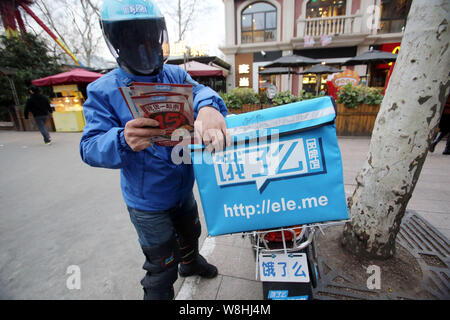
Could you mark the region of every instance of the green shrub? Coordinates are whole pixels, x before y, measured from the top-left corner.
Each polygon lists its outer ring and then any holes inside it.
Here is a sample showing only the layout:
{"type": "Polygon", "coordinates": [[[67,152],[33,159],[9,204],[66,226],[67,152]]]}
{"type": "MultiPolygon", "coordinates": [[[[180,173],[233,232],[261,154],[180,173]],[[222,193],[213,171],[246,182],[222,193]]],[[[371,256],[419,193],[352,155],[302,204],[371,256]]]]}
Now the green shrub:
{"type": "Polygon", "coordinates": [[[302,90],[300,96],[301,100],[307,100],[316,98],[319,97],[314,94],[316,93],[307,92],[304,90],[302,90]]]}
{"type": "Polygon", "coordinates": [[[229,109],[241,109],[243,104],[252,105],[261,104],[260,97],[252,89],[248,88],[235,88],[229,93],[220,93],[220,95],[229,109]]]}
{"type": "Polygon", "coordinates": [[[259,99],[257,95],[253,90],[254,89],[246,88],[236,88],[231,91],[231,94],[234,94],[238,100],[242,102],[242,104],[248,104],[250,105],[259,104],[259,99]]]}
{"type": "MultiPolygon", "coordinates": [[[[251,89],[247,88],[235,88],[229,93],[220,93],[220,95],[229,109],[241,109],[243,104],[254,105],[264,105],[269,104],[269,101],[264,90],[257,94],[251,89]]],[[[313,93],[306,92],[302,90],[299,96],[294,95],[290,92],[286,91],[278,93],[272,100],[274,106],[282,105],[304,100],[312,99],[318,97],[313,93]]]]}
{"type": "Polygon", "coordinates": [[[303,98],[293,95],[291,92],[287,91],[286,91],[278,93],[273,99],[273,102],[274,106],[282,105],[291,103],[295,102],[303,100],[301,99],[303,98]]]}
{"type": "Polygon", "coordinates": [[[367,88],[367,94],[365,98],[364,103],[368,105],[380,105],[384,97],[381,90],[376,88],[367,88]]]}
{"type": "Polygon", "coordinates": [[[228,109],[238,109],[242,108],[242,101],[240,101],[236,95],[232,93],[221,93],[220,95],[224,101],[228,109]]]}
{"type": "MultiPolygon", "coordinates": [[[[23,108],[29,96],[28,88],[32,80],[41,78],[61,72],[60,66],[54,53],[49,48],[47,44],[42,37],[28,33],[18,38],[8,38],[4,35],[0,35],[0,66],[6,68],[15,69],[16,73],[8,77],[14,82],[14,85],[18,98],[18,103],[23,108]]],[[[7,77],[2,75],[0,78],[0,121],[10,121],[9,108],[15,104],[10,82],[7,77]]],[[[49,97],[53,97],[53,92],[51,87],[43,87],[41,93],[49,97]]]]}
{"type": "Polygon", "coordinates": [[[379,89],[367,87],[362,85],[354,86],[350,83],[343,87],[339,92],[337,102],[342,104],[348,108],[357,108],[361,104],[374,105],[378,105],[382,103],[383,97],[379,89]]]}

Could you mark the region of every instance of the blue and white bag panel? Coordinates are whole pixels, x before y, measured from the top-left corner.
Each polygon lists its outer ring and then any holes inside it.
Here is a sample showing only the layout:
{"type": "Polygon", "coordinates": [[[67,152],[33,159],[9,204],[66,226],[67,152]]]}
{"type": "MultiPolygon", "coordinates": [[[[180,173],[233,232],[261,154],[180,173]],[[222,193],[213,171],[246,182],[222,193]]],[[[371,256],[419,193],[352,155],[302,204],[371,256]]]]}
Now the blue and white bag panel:
{"type": "Polygon", "coordinates": [[[209,235],[214,236],[232,233],[348,219],[348,213],[344,187],[341,156],[337,140],[335,125],[336,110],[334,102],[329,96],[227,117],[226,122],[234,143],[232,147],[227,148],[223,151],[211,154],[200,145],[191,145],[191,155],[209,235]]]}

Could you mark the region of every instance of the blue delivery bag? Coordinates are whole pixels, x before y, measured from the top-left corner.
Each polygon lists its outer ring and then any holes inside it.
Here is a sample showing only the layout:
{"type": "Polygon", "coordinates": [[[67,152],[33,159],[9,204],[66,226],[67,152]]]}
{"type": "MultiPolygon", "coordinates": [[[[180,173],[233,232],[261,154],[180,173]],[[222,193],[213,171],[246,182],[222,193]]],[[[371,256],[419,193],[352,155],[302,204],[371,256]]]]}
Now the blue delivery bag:
{"type": "Polygon", "coordinates": [[[233,140],[233,146],[212,154],[205,150],[203,145],[191,145],[191,156],[209,235],[214,236],[232,233],[348,219],[348,214],[344,188],[341,157],[336,135],[335,123],[336,111],[334,100],[328,96],[238,115],[233,115],[226,118],[227,126],[233,140]]]}

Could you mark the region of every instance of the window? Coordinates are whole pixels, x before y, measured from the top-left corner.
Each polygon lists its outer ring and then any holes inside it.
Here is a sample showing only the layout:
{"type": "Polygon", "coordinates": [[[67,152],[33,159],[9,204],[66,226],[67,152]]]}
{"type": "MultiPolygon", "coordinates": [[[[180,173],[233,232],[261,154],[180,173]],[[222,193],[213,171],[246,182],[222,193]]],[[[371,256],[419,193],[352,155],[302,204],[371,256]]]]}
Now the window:
{"type": "Polygon", "coordinates": [[[277,9],[272,5],[265,2],[257,2],[248,6],[242,11],[241,18],[241,43],[250,43],[272,41],[276,41],[277,25],[277,9]]]}
{"type": "Polygon", "coordinates": [[[379,33],[389,33],[402,32],[406,24],[406,20],[408,15],[411,4],[411,0],[381,0],[381,7],[380,28],[379,33]]]}
{"type": "Polygon", "coordinates": [[[307,4],[306,11],[306,15],[308,19],[313,18],[322,18],[338,16],[345,15],[346,5],[346,0],[310,0],[307,4]]]}

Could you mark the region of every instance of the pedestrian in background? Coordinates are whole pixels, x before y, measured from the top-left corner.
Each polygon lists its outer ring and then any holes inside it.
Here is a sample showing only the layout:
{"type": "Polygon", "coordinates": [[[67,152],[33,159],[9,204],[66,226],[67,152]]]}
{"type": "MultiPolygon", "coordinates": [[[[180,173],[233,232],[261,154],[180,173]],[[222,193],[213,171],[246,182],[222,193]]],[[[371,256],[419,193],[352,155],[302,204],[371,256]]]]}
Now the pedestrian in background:
{"type": "MultiPolygon", "coordinates": [[[[449,96],[445,105],[444,110],[439,123],[439,131],[431,144],[429,148],[430,152],[434,152],[436,146],[439,142],[443,138],[448,134],[450,133],[450,96],[449,96]]],[[[446,146],[443,152],[444,155],[450,155],[450,135],[447,139],[446,146]]]]}
{"type": "Polygon", "coordinates": [[[51,138],[47,130],[45,125],[49,115],[53,112],[48,99],[44,96],[39,93],[39,88],[33,85],[30,85],[29,90],[30,96],[26,103],[24,114],[25,119],[28,119],[29,112],[31,112],[40,131],[44,139],[44,143],[47,145],[51,145],[51,138]]]}

